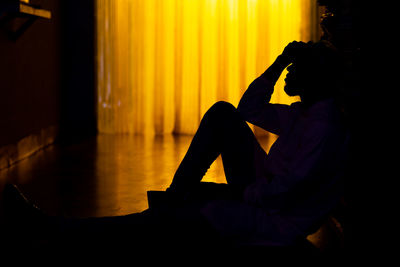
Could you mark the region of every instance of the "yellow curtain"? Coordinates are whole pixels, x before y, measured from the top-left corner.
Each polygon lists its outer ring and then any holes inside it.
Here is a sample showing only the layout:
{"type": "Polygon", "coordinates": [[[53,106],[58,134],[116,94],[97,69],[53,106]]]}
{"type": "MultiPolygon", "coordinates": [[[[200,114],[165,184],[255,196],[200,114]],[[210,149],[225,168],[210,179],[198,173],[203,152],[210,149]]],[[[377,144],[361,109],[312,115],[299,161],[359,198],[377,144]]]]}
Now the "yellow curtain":
{"type": "MultiPolygon", "coordinates": [[[[311,0],[97,0],[97,9],[98,131],[105,133],[129,133],[162,134],[170,133],[193,134],[196,130],[203,115],[212,104],[220,100],[228,101],[237,106],[241,96],[251,82],[266,69],[281,52],[287,43],[294,40],[310,41],[315,38],[315,1],[311,0]]],[[[298,99],[286,96],[283,91],[283,77],[278,82],[271,101],[282,103],[290,103],[298,99]]]]}

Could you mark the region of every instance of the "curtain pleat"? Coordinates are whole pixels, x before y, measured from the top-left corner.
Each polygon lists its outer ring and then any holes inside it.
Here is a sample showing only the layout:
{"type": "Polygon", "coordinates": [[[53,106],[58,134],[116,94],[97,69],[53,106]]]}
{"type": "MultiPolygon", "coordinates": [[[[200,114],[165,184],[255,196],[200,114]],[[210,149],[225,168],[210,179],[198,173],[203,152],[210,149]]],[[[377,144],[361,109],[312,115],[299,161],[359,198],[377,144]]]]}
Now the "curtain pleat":
{"type": "MultiPolygon", "coordinates": [[[[97,0],[97,34],[98,130],[103,133],[180,134],[194,134],[203,115],[216,101],[225,100],[236,106],[248,85],[269,66],[280,53],[288,42],[295,40],[307,41],[316,39],[315,1],[308,0],[142,0],[97,0]]],[[[273,102],[285,103],[289,104],[299,99],[286,96],[283,91],[283,77],[280,78],[272,98],[273,102]]],[[[260,129],[255,129],[256,133],[261,133],[260,129]]]]}

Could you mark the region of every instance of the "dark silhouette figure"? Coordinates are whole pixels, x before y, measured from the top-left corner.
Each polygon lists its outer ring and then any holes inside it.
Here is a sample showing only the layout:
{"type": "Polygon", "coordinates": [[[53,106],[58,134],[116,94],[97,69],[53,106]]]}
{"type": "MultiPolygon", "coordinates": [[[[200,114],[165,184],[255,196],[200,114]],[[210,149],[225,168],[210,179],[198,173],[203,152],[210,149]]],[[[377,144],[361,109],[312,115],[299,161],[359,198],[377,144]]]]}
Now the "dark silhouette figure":
{"type": "Polygon", "coordinates": [[[263,74],[252,82],[236,108],[228,102],[219,102],[213,105],[204,116],[187,152],[178,169],[169,188],[164,192],[149,192],[149,209],[140,213],[117,217],[78,219],[55,218],[44,215],[21,199],[15,187],[9,186],[4,196],[9,201],[12,224],[17,225],[27,218],[32,222],[26,230],[51,239],[55,236],[66,242],[84,236],[88,242],[95,243],[100,240],[122,239],[146,247],[167,247],[172,244],[188,248],[192,245],[223,246],[251,245],[290,246],[317,230],[325,218],[336,205],[343,193],[343,173],[347,155],[348,133],[338,103],[338,85],[340,74],[340,61],[337,52],[327,42],[305,43],[296,41],[287,45],[283,52],[263,74]],[[291,96],[299,95],[302,101],[287,105],[269,103],[276,82],[286,66],[288,70],[284,91],[291,96]],[[210,166],[220,154],[222,157],[227,183],[222,184],[200,182],[210,166]],[[246,122],[247,121],[279,136],[267,155],[259,144],[246,122]]]}

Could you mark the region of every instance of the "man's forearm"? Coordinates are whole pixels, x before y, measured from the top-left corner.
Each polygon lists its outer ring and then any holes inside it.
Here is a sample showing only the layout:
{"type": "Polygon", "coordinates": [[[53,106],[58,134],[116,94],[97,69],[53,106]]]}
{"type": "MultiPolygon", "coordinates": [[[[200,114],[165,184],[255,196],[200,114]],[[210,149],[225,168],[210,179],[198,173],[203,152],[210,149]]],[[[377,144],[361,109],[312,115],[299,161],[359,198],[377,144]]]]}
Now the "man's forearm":
{"type": "Polygon", "coordinates": [[[262,79],[264,79],[269,81],[274,84],[276,83],[280,76],[283,70],[290,64],[289,59],[287,59],[287,57],[281,55],[279,56],[278,56],[274,62],[260,77],[262,79]]]}
{"type": "Polygon", "coordinates": [[[269,102],[274,89],[275,84],[282,72],[286,67],[289,63],[286,57],[281,55],[277,57],[273,64],[260,76],[251,83],[239,102],[238,109],[245,117],[252,116],[253,113],[257,112],[262,109],[265,104],[269,102]]]}

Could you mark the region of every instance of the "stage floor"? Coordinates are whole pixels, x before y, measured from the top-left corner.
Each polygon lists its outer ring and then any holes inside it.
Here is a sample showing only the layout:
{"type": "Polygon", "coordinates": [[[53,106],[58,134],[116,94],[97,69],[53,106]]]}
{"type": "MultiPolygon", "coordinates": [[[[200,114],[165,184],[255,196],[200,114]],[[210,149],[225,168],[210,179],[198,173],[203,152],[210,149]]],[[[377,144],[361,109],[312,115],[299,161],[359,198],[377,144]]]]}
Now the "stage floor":
{"type": "MultiPolygon", "coordinates": [[[[147,190],[164,190],[168,187],[179,164],[186,152],[193,136],[178,135],[154,136],[128,135],[115,135],[101,134],[96,137],[74,144],[64,145],[58,144],[50,146],[6,170],[0,172],[0,183],[11,182],[17,184],[23,193],[46,213],[71,217],[113,216],[139,212],[147,208],[147,190]]],[[[207,172],[203,180],[221,183],[226,182],[221,158],[219,157],[207,172]]],[[[260,141],[267,151],[270,147],[272,138],[262,137],[260,141]]]]}

